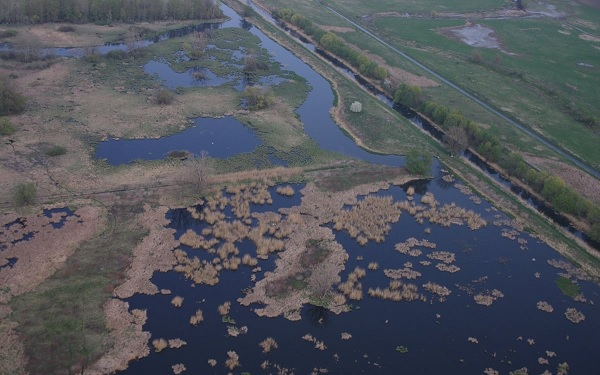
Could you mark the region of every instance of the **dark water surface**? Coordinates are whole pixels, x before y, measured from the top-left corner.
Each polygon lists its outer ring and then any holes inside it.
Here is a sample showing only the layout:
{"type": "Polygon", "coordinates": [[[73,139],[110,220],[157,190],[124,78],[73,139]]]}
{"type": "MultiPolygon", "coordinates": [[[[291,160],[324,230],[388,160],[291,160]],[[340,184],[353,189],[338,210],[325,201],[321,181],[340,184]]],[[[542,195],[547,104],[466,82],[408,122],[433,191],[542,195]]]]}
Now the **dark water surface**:
{"type": "Polygon", "coordinates": [[[202,151],[207,151],[212,158],[227,158],[241,153],[250,152],[262,143],[254,132],[232,117],[222,118],[197,118],[193,126],[182,132],[156,139],[134,139],[122,140],[110,139],[99,144],[96,153],[96,158],[105,159],[112,165],[126,164],[138,160],[157,160],[164,159],[170,151],[185,150],[197,155],[202,151]]]}
{"type": "MultiPolygon", "coordinates": [[[[600,290],[596,283],[578,281],[587,302],[577,302],[561,293],[555,283],[561,271],[548,265],[548,259],[563,259],[554,250],[525,233],[517,233],[522,243],[501,236],[501,232],[511,228],[491,223],[508,218],[486,202],[477,205],[450,183],[437,179],[419,182],[414,199],[417,203],[425,192],[432,192],[442,205],[452,203],[479,213],[489,222],[486,227],[474,231],[465,226],[442,227],[428,222],[420,224],[404,211],[382,244],[371,242],[361,247],[343,231],[334,231],[337,240],[349,254],[342,280],[357,266],[367,269],[368,262],[378,262],[379,270],[367,270],[367,276],[361,280],[364,297],[361,301],[351,301],[354,310],[336,315],[316,306],[305,305],[300,321],[292,322],[282,318],[260,318],[251,310],[260,306],[240,306],[235,299],[243,297],[243,289],[252,287],[250,267],[241,266],[237,271],[221,271],[220,283],[215,286],[191,286],[191,282],[175,272],[155,273],[152,281],[160,288],[171,289],[172,295],[135,296],[128,300],[132,308],[148,309],[148,320],[144,328],[152,333],[152,338],[182,338],[188,344],[180,349],[166,349],[131,364],[125,374],[170,373],[173,364],[184,363],[188,373],[227,374],[224,364],[228,351],[233,350],[239,355],[242,366],[233,373],[269,374],[277,373],[274,369],[264,370],[259,366],[265,359],[291,369],[296,374],[310,374],[313,368],[326,368],[332,374],[480,374],[489,366],[504,374],[526,366],[533,375],[548,369],[555,374],[558,363],[568,362],[572,374],[594,374],[600,366],[600,358],[589,354],[589,349],[600,345],[600,324],[598,307],[592,303],[599,300],[600,290]],[[428,301],[394,302],[368,297],[368,288],[385,288],[389,281],[382,270],[402,268],[407,261],[422,275],[415,280],[402,280],[418,285],[421,293],[427,295],[428,301]],[[411,237],[428,240],[437,244],[436,251],[448,251],[456,254],[455,264],[462,269],[454,274],[435,269],[435,259],[430,266],[419,263],[432,250],[419,247],[424,254],[416,258],[394,251],[394,245],[411,237]],[[232,301],[230,316],[236,320],[236,327],[248,326],[248,333],[237,337],[227,337],[227,324],[222,322],[216,308],[225,301],[232,301]],[[446,286],[453,292],[442,303],[420,286],[429,281],[446,286]],[[476,304],[472,295],[499,289],[505,295],[488,307],[476,304]],[[576,325],[565,318],[564,311],[572,306],[585,314],[586,320],[576,325]],[[258,343],[272,336],[280,347],[264,355],[258,343]],[[325,342],[327,349],[321,352],[301,337],[308,333],[325,342]],[[204,312],[204,321],[194,328],[189,323],[189,318],[199,307],[204,312]],[[554,307],[554,312],[546,313],[535,308],[538,301],[546,301],[554,307]],[[170,302],[175,294],[184,297],[183,307],[175,309],[170,302]],[[351,340],[341,340],[343,331],[352,334],[351,340]],[[547,358],[551,365],[540,365],[537,358],[547,358]],[[400,345],[409,349],[403,355],[395,350],[400,345]],[[219,363],[213,368],[206,362],[212,357],[219,363]],[[547,350],[557,352],[553,359],[546,355],[547,350]],[[468,342],[469,337],[476,338],[479,343],[468,342]]],[[[206,224],[198,222],[184,209],[175,209],[167,214],[178,237],[190,228],[199,233],[206,224]]],[[[293,198],[280,196],[271,189],[273,205],[256,205],[253,209],[264,211],[299,205],[301,186],[296,186],[293,198]]],[[[375,194],[388,195],[399,201],[408,199],[402,187],[392,187],[375,194]]],[[[274,254],[267,261],[258,261],[263,270],[256,275],[259,281],[273,266],[274,254]]],[[[241,255],[254,253],[255,247],[250,241],[237,244],[241,255]]],[[[204,257],[205,252],[180,246],[191,255],[204,257]]]]}

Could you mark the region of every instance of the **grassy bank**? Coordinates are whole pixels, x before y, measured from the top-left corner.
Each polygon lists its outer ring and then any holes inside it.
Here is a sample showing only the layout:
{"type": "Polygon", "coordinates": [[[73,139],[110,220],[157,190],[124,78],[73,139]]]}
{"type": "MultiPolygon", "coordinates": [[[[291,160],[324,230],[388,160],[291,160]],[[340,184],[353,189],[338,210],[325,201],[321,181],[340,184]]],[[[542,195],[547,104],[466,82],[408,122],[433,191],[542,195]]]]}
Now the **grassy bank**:
{"type": "Polygon", "coordinates": [[[64,267],[43,283],[34,291],[15,298],[11,301],[12,314],[11,319],[19,323],[18,331],[24,339],[25,350],[29,359],[27,371],[31,374],[61,374],[79,372],[95,360],[111,347],[111,341],[106,326],[103,305],[111,296],[112,289],[122,282],[124,273],[130,262],[131,249],[144,237],[145,232],[136,226],[134,218],[141,205],[127,202],[133,197],[121,197],[123,203],[111,207],[109,214],[111,224],[107,230],[99,236],[82,244],[74,254],[68,258],[64,267]]]}

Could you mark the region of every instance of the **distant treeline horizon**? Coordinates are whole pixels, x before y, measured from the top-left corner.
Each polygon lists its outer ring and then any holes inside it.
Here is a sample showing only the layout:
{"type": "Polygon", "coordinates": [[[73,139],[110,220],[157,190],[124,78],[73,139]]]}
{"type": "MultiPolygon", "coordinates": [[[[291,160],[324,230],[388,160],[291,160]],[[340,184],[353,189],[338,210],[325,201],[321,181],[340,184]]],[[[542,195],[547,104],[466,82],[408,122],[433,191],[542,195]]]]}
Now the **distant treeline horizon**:
{"type": "Polygon", "coordinates": [[[127,22],[153,21],[173,19],[209,19],[221,17],[222,13],[215,0],[0,0],[0,23],[10,24],[19,23],[38,23],[53,22],[84,23],[91,22],[103,24],[109,24],[114,21],[127,22]]]}

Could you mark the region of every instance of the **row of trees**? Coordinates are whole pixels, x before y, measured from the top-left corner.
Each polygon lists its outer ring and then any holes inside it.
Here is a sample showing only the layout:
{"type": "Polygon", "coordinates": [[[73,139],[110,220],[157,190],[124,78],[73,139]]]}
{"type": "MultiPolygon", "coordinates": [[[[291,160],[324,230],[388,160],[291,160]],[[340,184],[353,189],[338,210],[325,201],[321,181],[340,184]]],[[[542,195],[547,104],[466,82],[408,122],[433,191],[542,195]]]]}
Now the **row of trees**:
{"type": "Polygon", "coordinates": [[[209,19],[221,17],[222,13],[215,0],[2,0],[0,4],[0,23],[23,23],[62,22],[83,23],[87,22],[108,23],[115,21],[127,22],[148,21],[172,19],[209,19]]]}
{"type": "Polygon", "coordinates": [[[490,161],[498,164],[509,175],[517,178],[543,197],[558,211],[566,214],[570,214],[588,223],[591,229],[586,233],[595,241],[600,242],[600,208],[582,196],[576,191],[565,183],[561,178],[539,170],[529,166],[520,154],[509,150],[504,147],[497,136],[481,127],[473,121],[467,118],[460,112],[434,102],[424,100],[420,87],[403,84],[394,94],[395,103],[400,103],[424,113],[444,130],[446,134],[445,141],[453,152],[461,151],[470,146],[477,150],[480,154],[490,161]]]}
{"type": "Polygon", "coordinates": [[[387,70],[379,65],[364,54],[353,49],[340,38],[333,33],[324,31],[307,18],[289,9],[279,9],[273,14],[276,19],[292,24],[300,29],[318,43],[320,47],[347,62],[365,76],[378,80],[384,80],[388,75],[387,70]]]}

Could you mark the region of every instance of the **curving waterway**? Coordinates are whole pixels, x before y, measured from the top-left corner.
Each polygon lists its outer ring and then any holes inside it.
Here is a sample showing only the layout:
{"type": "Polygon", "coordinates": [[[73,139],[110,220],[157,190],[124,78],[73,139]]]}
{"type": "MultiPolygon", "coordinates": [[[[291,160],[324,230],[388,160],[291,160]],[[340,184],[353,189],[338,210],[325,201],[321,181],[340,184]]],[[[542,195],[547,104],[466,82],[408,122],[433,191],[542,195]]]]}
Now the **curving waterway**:
{"type": "MultiPolygon", "coordinates": [[[[180,348],[168,348],[158,353],[151,348],[149,356],[133,363],[122,374],[173,373],[173,365],[184,364],[187,373],[227,374],[228,352],[235,352],[241,365],[232,374],[308,374],[319,373],[348,374],[427,374],[450,373],[479,374],[488,369],[504,374],[527,367],[529,373],[557,372],[558,367],[568,365],[571,373],[594,373],[600,366],[600,358],[589,355],[589,348],[600,345],[600,322],[597,302],[600,296],[598,285],[578,275],[554,250],[525,232],[511,226],[509,218],[450,178],[434,165],[434,179],[411,183],[414,193],[409,199],[409,186],[396,186],[374,192],[373,196],[389,196],[394,202],[411,201],[418,205],[432,193],[439,204],[470,209],[488,222],[486,226],[476,231],[455,223],[448,226],[420,220],[404,211],[382,241],[359,245],[346,230],[332,230],[335,239],[349,255],[340,277],[344,282],[355,267],[368,268],[369,263],[378,263],[377,269],[369,269],[361,280],[364,298],[349,301],[350,309],[339,316],[315,305],[305,305],[300,312],[301,320],[292,322],[281,316],[274,318],[259,317],[255,312],[261,305],[242,306],[238,302],[255,284],[275,269],[276,254],[258,262],[259,270],[242,265],[238,270],[221,271],[219,283],[213,286],[195,285],[178,272],[155,273],[152,280],[160,289],[169,290],[171,294],[137,295],[127,300],[131,309],[146,309],[148,319],[143,329],[152,332],[151,341],[159,338],[184,340],[186,344],[180,348]],[[384,269],[408,269],[416,271],[411,279],[401,279],[404,283],[413,284],[427,296],[426,300],[394,302],[369,296],[366,290],[387,287],[390,281],[384,269]],[[554,282],[563,274],[579,286],[582,295],[577,300],[563,295],[554,282]],[[453,253],[455,259],[449,263],[460,269],[453,272],[441,271],[436,264],[434,251],[453,253]],[[418,245],[413,248],[419,251],[408,254],[396,251],[396,244],[408,242],[412,238],[437,244],[435,249],[418,245]],[[444,299],[422,291],[428,281],[446,286],[450,292],[444,299]],[[275,338],[279,348],[265,354],[258,343],[269,337],[275,338]],[[572,307],[586,317],[579,323],[570,322],[564,314],[572,307]],[[202,309],[204,321],[194,328],[188,320],[198,309],[202,309]],[[217,307],[227,301],[232,303],[226,319],[220,316],[217,307]],[[493,296],[490,307],[478,303],[476,296],[493,296]],[[181,308],[173,307],[171,300],[176,295],[185,298],[181,308]],[[317,350],[306,334],[324,343],[324,350],[317,350]],[[536,307],[542,301],[552,306],[552,312],[542,311],[536,307]],[[233,327],[247,329],[237,336],[230,335],[233,327]]],[[[249,29],[262,40],[262,47],[274,52],[277,60],[308,80],[316,94],[297,110],[308,132],[323,148],[386,164],[401,163],[401,159],[368,154],[348,139],[326,115],[333,100],[330,87],[325,80],[283,48],[267,38],[257,29],[249,29]],[[338,137],[348,140],[349,144],[337,144],[338,137]]],[[[277,187],[268,188],[272,203],[249,205],[252,212],[279,212],[286,221],[285,210],[306,204],[301,192],[305,185],[293,185],[294,195],[286,196],[277,193],[277,187]]],[[[203,207],[173,209],[166,215],[178,239],[189,230],[200,235],[211,227],[207,222],[193,218],[191,211],[201,212],[203,207]]],[[[216,255],[181,244],[180,249],[189,255],[211,263],[216,255]]],[[[247,238],[235,243],[240,256],[256,254],[256,246],[247,238]]],[[[227,222],[235,220],[233,209],[226,204],[221,209],[227,222]]],[[[229,8],[222,6],[228,17],[237,17],[229,8]]],[[[233,201],[234,193],[222,193],[233,201]]],[[[255,217],[249,226],[258,225],[255,217]]]]}

